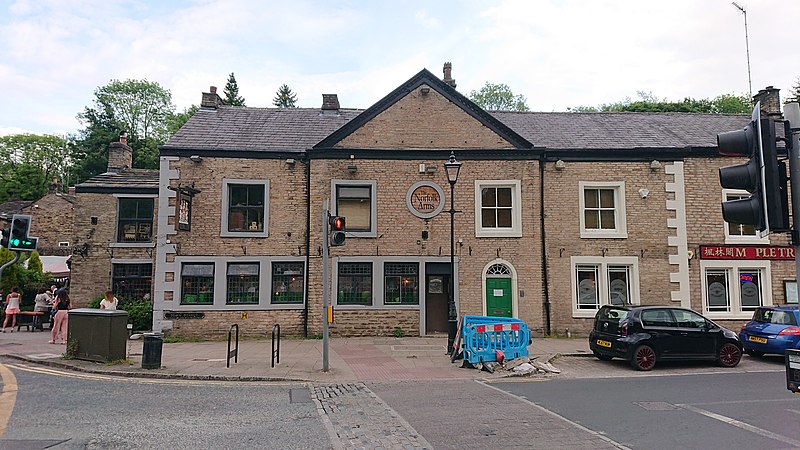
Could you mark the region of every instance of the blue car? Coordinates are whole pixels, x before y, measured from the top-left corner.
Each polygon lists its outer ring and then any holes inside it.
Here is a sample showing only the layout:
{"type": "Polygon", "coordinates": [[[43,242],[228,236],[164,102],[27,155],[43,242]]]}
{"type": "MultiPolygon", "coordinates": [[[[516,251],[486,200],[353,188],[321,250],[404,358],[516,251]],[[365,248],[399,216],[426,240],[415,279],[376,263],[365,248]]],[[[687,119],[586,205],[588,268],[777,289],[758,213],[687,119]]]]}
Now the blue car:
{"type": "Polygon", "coordinates": [[[757,308],[751,321],[743,326],[739,335],[739,339],[746,353],[752,356],[761,356],[768,353],[783,355],[787,349],[800,349],[800,312],[797,305],[790,306],[766,306],[757,308]]]}

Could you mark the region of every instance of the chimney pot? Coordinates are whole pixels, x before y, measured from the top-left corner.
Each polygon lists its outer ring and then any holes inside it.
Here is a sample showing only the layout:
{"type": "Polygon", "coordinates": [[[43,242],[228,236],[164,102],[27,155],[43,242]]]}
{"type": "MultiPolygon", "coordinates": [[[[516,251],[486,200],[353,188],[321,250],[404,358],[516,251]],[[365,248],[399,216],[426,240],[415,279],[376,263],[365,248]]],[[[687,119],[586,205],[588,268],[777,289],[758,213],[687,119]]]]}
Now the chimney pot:
{"type": "Polygon", "coordinates": [[[201,107],[211,108],[215,109],[219,106],[225,104],[221,97],[217,93],[217,86],[210,86],[208,93],[202,93],[201,107]]]}
{"type": "Polygon", "coordinates": [[[217,87],[215,86],[210,86],[210,93],[215,94],[217,93],[217,87]]]}
{"type": "Polygon", "coordinates": [[[445,62],[443,68],[443,81],[455,89],[456,87],[456,83],[452,76],[452,66],[451,62],[445,62]]]}
{"type": "Polygon", "coordinates": [[[127,144],[127,133],[126,131],[122,131],[119,136],[119,142],[123,144],[127,144]]]}
{"type": "Polygon", "coordinates": [[[772,86],[768,86],[764,89],[760,90],[757,94],[753,96],[754,103],[760,101],[761,103],[761,113],[767,117],[775,119],[780,119],[782,115],[781,110],[780,96],[779,93],[780,89],[777,89],[772,86]]]}
{"type": "Polygon", "coordinates": [[[338,94],[322,94],[323,99],[322,108],[323,113],[331,112],[338,113],[340,106],[338,99],[338,94]]]}

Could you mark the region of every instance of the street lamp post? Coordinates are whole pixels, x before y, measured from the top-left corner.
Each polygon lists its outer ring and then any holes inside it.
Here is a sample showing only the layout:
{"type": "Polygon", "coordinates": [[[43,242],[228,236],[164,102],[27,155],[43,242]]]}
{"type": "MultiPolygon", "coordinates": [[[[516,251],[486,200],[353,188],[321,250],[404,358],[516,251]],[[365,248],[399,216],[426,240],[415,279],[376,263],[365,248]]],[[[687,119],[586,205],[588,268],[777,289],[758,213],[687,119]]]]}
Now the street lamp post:
{"type": "Polygon", "coordinates": [[[454,186],[457,181],[459,173],[462,163],[456,160],[454,153],[452,151],[449,159],[444,165],[450,187],[450,276],[448,299],[448,335],[447,354],[452,354],[455,350],[454,345],[457,328],[457,312],[455,302],[455,274],[454,251],[454,216],[457,211],[454,208],[454,186]]]}

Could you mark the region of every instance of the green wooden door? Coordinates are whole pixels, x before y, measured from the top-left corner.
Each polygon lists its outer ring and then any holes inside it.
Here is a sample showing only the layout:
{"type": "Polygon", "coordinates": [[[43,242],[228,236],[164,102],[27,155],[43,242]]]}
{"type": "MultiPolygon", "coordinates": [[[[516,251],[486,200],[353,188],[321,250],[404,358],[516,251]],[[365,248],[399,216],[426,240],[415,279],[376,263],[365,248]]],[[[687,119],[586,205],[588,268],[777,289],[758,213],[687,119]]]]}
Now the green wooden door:
{"type": "Polygon", "coordinates": [[[511,278],[486,278],[486,311],[488,316],[507,317],[512,317],[512,294],[511,290],[512,282],[511,278]]]}

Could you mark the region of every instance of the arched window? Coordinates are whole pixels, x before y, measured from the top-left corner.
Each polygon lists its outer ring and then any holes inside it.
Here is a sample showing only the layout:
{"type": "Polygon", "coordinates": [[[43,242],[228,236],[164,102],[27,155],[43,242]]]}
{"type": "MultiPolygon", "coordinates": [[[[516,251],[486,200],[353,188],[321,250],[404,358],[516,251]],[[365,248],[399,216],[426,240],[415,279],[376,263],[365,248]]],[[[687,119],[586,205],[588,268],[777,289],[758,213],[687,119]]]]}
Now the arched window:
{"type": "Polygon", "coordinates": [[[494,264],[488,268],[485,275],[492,277],[511,277],[512,275],[510,268],[504,264],[494,264]]]}

